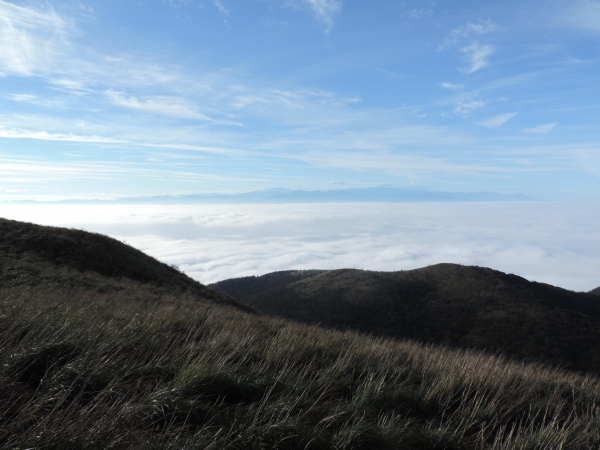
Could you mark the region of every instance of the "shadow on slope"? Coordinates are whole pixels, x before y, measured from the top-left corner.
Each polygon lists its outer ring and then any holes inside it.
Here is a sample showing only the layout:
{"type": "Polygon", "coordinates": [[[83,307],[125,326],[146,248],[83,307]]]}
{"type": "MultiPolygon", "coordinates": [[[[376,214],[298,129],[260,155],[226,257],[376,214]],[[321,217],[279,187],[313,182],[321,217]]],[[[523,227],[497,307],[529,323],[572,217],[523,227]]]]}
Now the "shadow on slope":
{"type": "Polygon", "coordinates": [[[490,269],[449,264],[440,264],[420,269],[398,272],[375,272],[345,269],[321,272],[283,286],[258,292],[261,277],[245,279],[248,286],[242,289],[244,279],[222,281],[212,286],[234,295],[230,287],[235,285],[235,292],[255,292],[251,295],[237,297],[263,312],[294,320],[343,330],[350,329],[382,336],[414,339],[428,343],[444,344],[459,348],[469,348],[498,352],[511,357],[556,364],[574,370],[600,372],[600,302],[598,296],[573,292],[490,269]]]}

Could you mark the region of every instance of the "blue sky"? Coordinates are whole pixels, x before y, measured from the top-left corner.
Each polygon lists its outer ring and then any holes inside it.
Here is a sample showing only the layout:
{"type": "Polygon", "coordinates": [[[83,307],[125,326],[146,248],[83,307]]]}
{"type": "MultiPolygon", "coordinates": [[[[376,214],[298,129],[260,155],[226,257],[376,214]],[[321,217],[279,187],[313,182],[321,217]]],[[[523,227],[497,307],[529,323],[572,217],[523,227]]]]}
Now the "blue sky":
{"type": "Polygon", "coordinates": [[[600,200],[600,0],[481,1],[291,0],[0,1],[0,199],[98,198],[203,192],[237,192],[276,187],[299,189],[332,189],[386,185],[448,191],[518,193],[549,200],[600,200]]]}

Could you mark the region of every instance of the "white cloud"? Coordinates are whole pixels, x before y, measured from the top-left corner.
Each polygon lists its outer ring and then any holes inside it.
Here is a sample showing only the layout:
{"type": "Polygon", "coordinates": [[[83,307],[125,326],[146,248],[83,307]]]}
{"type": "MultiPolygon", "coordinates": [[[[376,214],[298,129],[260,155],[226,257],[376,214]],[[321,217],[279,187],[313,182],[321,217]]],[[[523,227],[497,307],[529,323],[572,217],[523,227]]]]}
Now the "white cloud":
{"type": "Polygon", "coordinates": [[[557,124],[558,123],[548,123],[546,124],[540,125],[532,128],[528,128],[523,130],[523,131],[531,133],[547,133],[554,129],[557,124]]]}
{"type": "Polygon", "coordinates": [[[329,33],[334,25],[335,18],[341,11],[343,7],[343,2],[340,0],[287,0],[286,4],[294,8],[304,9],[307,8],[311,11],[316,19],[323,25],[325,33],[329,33]]]}
{"type": "Polygon", "coordinates": [[[456,84],[445,82],[440,84],[442,85],[441,86],[447,89],[455,91],[459,91],[463,89],[464,85],[462,84],[456,84]]]}
{"type": "Polygon", "coordinates": [[[262,274],[277,270],[357,268],[388,271],[412,269],[442,262],[484,266],[523,276],[529,279],[579,290],[589,290],[600,285],[600,208],[597,204],[525,203],[426,204],[343,204],[303,205],[172,205],[168,206],[70,205],[2,205],[2,215],[7,218],[51,225],[81,228],[108,234],[126,242],[169,264],[176,264],[191,276],[205,283],[232,277],[262,274]]]}
{"type": "Polygon", "coordinates": [[[241,95],[234,97],[234,101],[233,106],[237,109],[243,109],[249,106],[259,104],[267,104],[270,102],[262,97],[255,95],[241,95]]]}
{"type": "Polygon", "coordinates": [[[408,17],[413,20],[417,20],[427,16],[432,16],[433,14],[433,9],[431,8],[416,8],[414,9],[413,9],[409,12],[408,17]]]}
{"type": "Polygon", "coordinates": [[[120,92],[110,90],[106,92],[106,96],[111,103],[122,107],[134,109],[150,113],[182,118],[206,121],[211,121],[212,119],[206,115],[198,111],[195,105],[185,102],[178,98],[163,96],[155,96],[141,100],[132,96],[127,96],[120,92]]]}
{"type": "Polygon", "coordinates": [[[470,22],[453,30],[443,42],[438,49],[438,51],[458,47],[466,60],[467,66],[462,68],[463,71],[470,74],[480,70],[490,64],[488,59],[494,52],[494,46],[487,44],[481,44],[476,38],[491,33],[499,31],[501,29],[489,19],[475,23],[470,22]],[[470,41],[468,45],[465,44],[470,41]]]}
{"type": "Polygon", "coordinates": [[[479,125],[492,128],[498,128],[502,126],[511,119],[519,113],[514,112],[512,113],[506,113],[500,114],[485,120],[478,122],[478,126],[479,125]]]}
{"type": "Polygon", "coordinates": [[[475,36],[480,36],[498,31],[501,29],[489,19],[488,20],[475,23],[470,22],[451,31],[447,38],[443,42],[438,50],[442,50],[457,45],[462,40],[469,39],[475,36]]]}
{"type": "Polygon", "coordinates": [[[67,41],[74,30],[64,19],[49,8],[45,10],[37,10],[15,5],[6,1],[0,0],[0,70],[6,73],[25,76],[36,75],[54,68],[57,57],[67,49],[68,45],[67,41]]]}
{"type": "Polygon", "coordinates": [[[214,0],[214,3],[217,8],[222,15],[227,16],[229,13],[230,12],[228,8],[225,7],[223,3],[219,0],[214,0]]]}
{"type": "Polygon", "coordinates": [[[483,45],[476,41],[469,45],[460,49],[467,61],[467,66],[462,70],[469,74],[476,72],[489,65],[489,61],[488,59],[494,52],[494,48],[490,45],[483,45]]]}
{"type": "Polygon", "coordinates": [[[0,128],[0,138],[17,139],[28,139],[50,141],[68,142],[91,143],[118,144],[123,144],[127,142],[124,140],[101,136],[92,136],[78,135],[70,133],[53,133],[45,131],[36,131],[0,128]]]}
{"type": "Polygon", "coordinates": [[[8,94],[6,97],[12,101],[22,103],[26,103],[46,108],[51,108],[58,109],[66,107],[63,101],[53,99],[41,98],[36,95],[30,94],[8,94]]]}
{"type": "Polygon", "coordinates": [[[50,81],[53,86],[55,90],[77,95],[86,95],[90,94],[95,93],[95,90],[86,85],[84,82],[75,80],[58,78],[59,79],[51,79],[50,81]]]}
{"type": "Polygon", "coordinates": [[[488,20],[475,23],[468,22],[467,24],[454,30],[452,34],[461,37],[469,37],[473,35],[482,35],[494,32],[499,31],[499,27],[489,19],[488,20]]]}
{"type": "Polygon", "coordinates": [[[459,101],[455,109],[455,113],[461,115],[466,115],[477,109],[479,109],[485,106],[485,102],[481,101],[459,101]]]}

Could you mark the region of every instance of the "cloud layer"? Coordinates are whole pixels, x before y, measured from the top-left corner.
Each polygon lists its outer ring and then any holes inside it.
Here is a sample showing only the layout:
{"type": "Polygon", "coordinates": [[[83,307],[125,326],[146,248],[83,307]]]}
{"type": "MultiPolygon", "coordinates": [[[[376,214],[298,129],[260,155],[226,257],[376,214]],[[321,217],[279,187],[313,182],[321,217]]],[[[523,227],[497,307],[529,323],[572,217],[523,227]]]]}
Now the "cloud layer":
{"type": "Polygon", "coordinates": [[[80,228],[105,233],[124,241],[167,263],[176,264],[189,275],[205,283],[232,277],[262,274],[278,270],[315,268],[319,269],[356,268],[375,270],[405,270],[442,262],[485,266],[575,290],[589,290],[600,285],[600,208],[596,204],[516,203],[437,204],[374,204],[169,206],[3,205],[2,216],[45,224],[80,228]]]}

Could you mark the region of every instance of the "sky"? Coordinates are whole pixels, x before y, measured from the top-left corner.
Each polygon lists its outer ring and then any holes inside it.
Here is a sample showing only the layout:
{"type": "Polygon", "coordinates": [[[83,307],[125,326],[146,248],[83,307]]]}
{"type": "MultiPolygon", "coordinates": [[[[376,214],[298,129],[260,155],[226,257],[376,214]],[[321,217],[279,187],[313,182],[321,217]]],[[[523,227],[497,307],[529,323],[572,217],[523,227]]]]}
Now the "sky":
{"type": "Polygon", "coordinates": [[[279,187],[293,189],[332,189],[389,186],[443,191],[517,193],[548,201],[600,201],[600,0],[471,1],[313,0],[42,0],[0,1],[0,200],[29,199],[102,198],[211,192],[240,192],[279,187]]]}
{"type": "Polygon", "coordinates": [[[575,290],[590,290],[600,283],[600,0],[464,1],[424,0],[0,0],[0,213],[2,217],[101,232],[127,242],[205,282],[295,268],[405,270],[441,262],[482,265],[575,290]],[[237,193],[273,188],[316,190],[381,187],[456,192],[489,192],[526,195],[536,201],[491,203],[243,205],[173,205],[59,204],[52,201],[205,193],[237,193]],[[37,200],[43,203],[16,204],[13,200],[37,200]]]}

